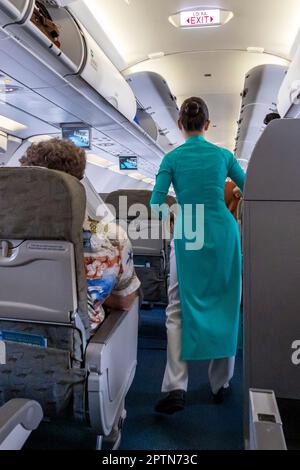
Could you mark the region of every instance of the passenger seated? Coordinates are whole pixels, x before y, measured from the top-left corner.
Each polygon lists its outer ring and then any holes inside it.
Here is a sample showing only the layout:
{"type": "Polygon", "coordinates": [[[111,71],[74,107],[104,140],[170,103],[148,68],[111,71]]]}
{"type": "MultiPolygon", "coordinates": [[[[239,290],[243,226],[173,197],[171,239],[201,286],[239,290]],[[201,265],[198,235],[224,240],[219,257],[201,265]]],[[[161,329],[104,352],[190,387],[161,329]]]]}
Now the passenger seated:
{"type": "MultiPolygon", "coordinates": [[[[136,275],[133,262],[133,253],[131,243],[128,238],[126,232],[114,223],[105,223],[102,219],[96,220],[90,216],[87,209],[83,230],[84,250],[84,263],[87,282],[88,300],[88,307],[92,330],[96,329],[103,321],[105,317],[104,305],[111,309],[129,310],[138,294],[140,282],[136,275]]],[[[84,178],[86,163],[86,155],[84,150],[80,149],[70,142],[57,139],[50,140],[31,145],[24,156],[20,160],[21,166],[36,166],[64,172],[80,180],[84,178]]]]}

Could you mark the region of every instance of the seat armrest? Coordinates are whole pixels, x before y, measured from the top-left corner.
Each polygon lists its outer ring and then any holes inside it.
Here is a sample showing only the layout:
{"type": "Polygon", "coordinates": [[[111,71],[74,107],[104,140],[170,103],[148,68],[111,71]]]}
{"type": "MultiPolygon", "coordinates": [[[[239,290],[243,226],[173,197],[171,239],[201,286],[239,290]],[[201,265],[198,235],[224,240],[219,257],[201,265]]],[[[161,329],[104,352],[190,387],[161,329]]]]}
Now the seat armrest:
{"type": "Polygon", "coordinates": [[[103,323],[96,332],[89,342],[89,346],[92,344],[106,344],[117,329],[124,319],[128,314],[128,311],[112,310],[103,323]]]}
{"type": "Polygon", "coordinates": [[[129,312],[127,311],[113,310],[108,316],[104,322],[94,335],[90,340],[86,350],[86,367],[90,372],[94,372],[101,373],[101,352],[105,346],[109,343],[110,340],[118,330],[120,326],[126,318],[127,316],[132,314],[132,310],[138,312],[139,308],[139,298],[136,298],[129,312]]]}
{"type": "Polygon", "coordinates": [[[0,447],[11,434],[20,426],[21,426],[28,436],[33,430],[37,429],[43,418],[43,412],[41,407],[38,402],[24,399],[14,399],[3,406],[0,410],[0,447]]]}
{"type": "Polygon", "coordinates": [[[139,300],[137,297],[129,312],[119,311],[112,311],[105,321],[96,333],[91,339],[87,347],[85,366],[88,371],[88,407],[90,422],[92,427],[99,435],[108,436],[119,422],[124,412],[124,402],[128,391],[132,383],[135,373],[137,362],[137,353],[139,300]]]}

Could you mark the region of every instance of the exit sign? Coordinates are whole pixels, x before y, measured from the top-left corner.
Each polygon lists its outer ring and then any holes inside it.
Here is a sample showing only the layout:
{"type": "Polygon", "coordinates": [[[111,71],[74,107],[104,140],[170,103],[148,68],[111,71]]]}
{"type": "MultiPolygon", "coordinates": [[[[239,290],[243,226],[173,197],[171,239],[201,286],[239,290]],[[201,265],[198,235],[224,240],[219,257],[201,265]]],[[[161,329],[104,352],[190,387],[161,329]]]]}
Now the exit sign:
{"type": "Polygon", "coordinates": [[[169,17],[169,22],[174,26],[178,28],[188,29],[189,28],[201,28],[206,27],[221,26],[229,22],[234,16],[233,12],[226,10],[215,8],[198,8],[193,10],[187,10],[179,12],[169,17]]]}
{"type": "Polygon", "coordinates": [[[221,21],[221,17],[220,10],[215,9],[213,10],[202,10],[184,11],[180,13],[180,27],[200,27],[207,26],[220,25],[221,21]]]}

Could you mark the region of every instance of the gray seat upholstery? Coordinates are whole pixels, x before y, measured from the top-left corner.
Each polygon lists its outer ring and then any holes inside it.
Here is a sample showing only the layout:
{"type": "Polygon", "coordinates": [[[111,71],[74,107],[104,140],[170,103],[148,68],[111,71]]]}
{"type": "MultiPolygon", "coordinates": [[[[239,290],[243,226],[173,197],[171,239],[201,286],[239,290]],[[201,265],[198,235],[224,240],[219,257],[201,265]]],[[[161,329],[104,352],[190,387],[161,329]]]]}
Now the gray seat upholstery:
{"type": "MultiPolygon", "coordinates": [[[[106,204],[110,204],[115,208],[116,212],[116,218],[119,219],[122,217],[119,211],[119,197],[127,197],[128,207],[138,203],[143,204],[148,210],[148,219],[154,216],[151,211],[150,204],[150,200],[152,195],[152,191],[146,190],[118,190],[120,191],[115,191],[105,196],[105,200],[106,204]]],[[[170,207],[176,203],[176,199],[171,196],[167,196],[166,202],[170,207]]]]}
{"type": "MultiPolygon", "coordinates": [[[[156,215],[151,211],[150,200],[153,192],[146,190],[120,190],[111,193],[106,197],[105,202],[115,209],[116,219],[127,224],[129,238],[132,242],[136,272],[141,281],[144,302],[152,304],[167,304],[167,293],[169,270],[170,241],[171,235],[165,223],[156,215]],[[140,211],[138,205],[142,205],[144,209],[140,211]]],[[[176,200],[173,196],[167,196],[166,203],[170,207],[175,206],[176,200]]]]}
{"type": "Polygon", "coordinates": [[[84,276],[82,230],[86,205],[85,189],[77,179],[63,173],[39,168],[6,168],[0,170],[0,342],[4,350],[0,359],[0,406],[12,399],[25,397],[37,401],[42,407],[47,418],[74,418],[78,421],[91,424],[96,434],[108,436],[124,414],[124,401],[135,373],[137,353],[138,301],[129,312],[112,312],[92,338],[87,308],[86,280],[84,276]]]}
{"type": "Polygon", "coordinates": [[[66,174],[41,168],[2,168],[0,182],[0,239],[23,240],[46,240],[67,241],[73,244],[75,252],[75,259],[77,275],[77,290],[79,306],[79,313],[88,335],[89,335],[89,322],[87,310],[87,301],[86,284],[84,278],[84,273],[82,247],[82,228],[85,214],[86,202],[84,189],[78,180],[66,174]]]}

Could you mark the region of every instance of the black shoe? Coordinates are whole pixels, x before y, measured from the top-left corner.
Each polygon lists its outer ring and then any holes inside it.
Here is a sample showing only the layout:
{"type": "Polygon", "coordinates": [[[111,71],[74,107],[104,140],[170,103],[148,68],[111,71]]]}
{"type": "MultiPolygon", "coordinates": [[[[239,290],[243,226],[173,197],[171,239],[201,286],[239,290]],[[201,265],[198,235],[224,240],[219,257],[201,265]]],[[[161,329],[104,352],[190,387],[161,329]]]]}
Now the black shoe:
{"type": "Polygon", "coordinates": [[[227,395],[230,393],[230,387],[226,388],[222,387],[216,394],[213,394],[213,399],[214,403],[220,405],[218,404],[223,404],[226,396],[227,395]]]}
{"type": "Polygon", "coordinates": [[[170,415],[174,414],[183,410],[185,406],[186,402],[186,392],[182,390],[176,390],[169,393],[155,405],[155,412],[170,415]]]}

